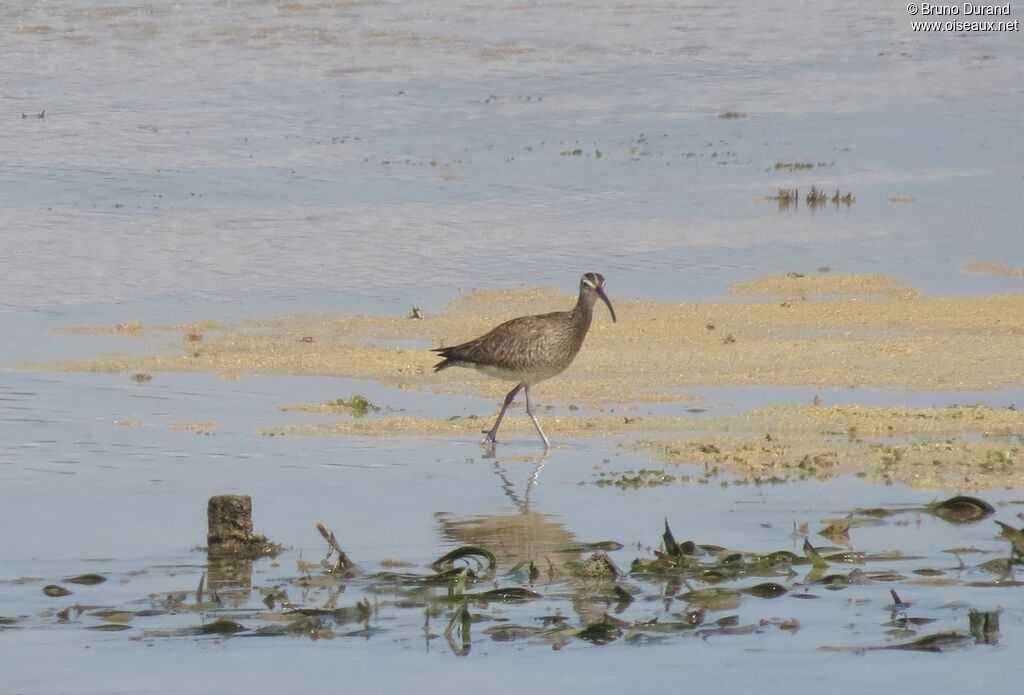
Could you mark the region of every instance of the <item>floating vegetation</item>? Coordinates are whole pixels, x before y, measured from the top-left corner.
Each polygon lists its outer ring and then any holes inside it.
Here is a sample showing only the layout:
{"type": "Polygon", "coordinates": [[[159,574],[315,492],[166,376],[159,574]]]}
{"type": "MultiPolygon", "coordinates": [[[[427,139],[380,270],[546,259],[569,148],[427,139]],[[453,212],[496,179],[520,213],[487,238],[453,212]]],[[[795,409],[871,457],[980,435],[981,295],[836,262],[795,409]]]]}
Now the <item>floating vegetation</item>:
{"type": "Polygon", "coordinates": [[[814,168],[815,164],[810,162],[785,162],[777,161],[774,165],[774,170],[785,170],[794,171],[814,168]]]}
{"type": "Polygon", "coordinates": [[[760,598],[770,599],[779,597],[785,595],[789,589],[775,582],[765,582],[754,586],[741,589],[742,593],[760,598]]]}
{"type": "Polygon", "coordinates": [[[891,645],[862,646],[852,647],[828,647],[822,648],[828,651],[867,651],[886,650],[936,652],[944,652],[965,647],[970,643],[971,635],[957,631],[945,631],[919,637],[909,641],[891,645]]]}
{"type": "Polygon", "coordinates": [[[65,580],[71,583],[90,586],[102,583],[106,581],[106,577],[99,574],[89,573],[91,574],[84,574],[69,578],[65,580]]]}
{"type": "Polygon", "coordinates": [[[847,206],[852,205],[855,200],[854,196],[848,192],[843,195],[837,187],[834,194],[830,196],[825,191],[812,186],[810,192],[807,193],[805,201],[809,208],[814,209],[821,207],[830,202],[837,207],[841,204],[847,206]]]}
{"type": "MultiPolygon", "coordinates": [[[[830,203],[837,208],[841,205],[847,207],[851,206],[856,200],[855,196],[850,192],[842,193],[838,187],[832,195],[813,185],[810,190],[803,198],[807,207],[812,210],[816,210],[830,203]]],[[[779,188],[775,194],[768,196],[766,200],[778,202],[779,209],[798,208],[801,198],[798,188],[779,188]]],[[[795,164],[777,163],[775,168],[808,168],[814,166],[810,164],[795,164]]]]}
{"type": "Polygon", "coordinates": [[[727,111],[720,113],[718,117],[721,119],[737,119],[746,117],[748,115],[746,113],[738,111],[727,111]]]}
{"type": "Polygon", "coordinates": [[[799,193],[798,189],[779,188],[774,196],[768,196],[768,200],[772,200],[777,201],[780,209],[786,209],[791,206],[798,207],[799,197],[799,193]]]}
{"type": "Polygon", "coordinates": [[[105,623],[97,625],[89,626],[86,629],[103,632],[118,632],[131,629],[132,628],[128,625],[117,623],[105,623]]]}
{"type": "Polygon", "coordinates": [[[969,614],[970,633],[975,638],[975,642],[981,644],[994,644],[998,643],[999,635],[999,611],[983,611],[971,610],[969,614]]]}
{"type": "Polygon", "coordinates": [[[623,574],[608,555],[602,552],[596,552],[583,561],[569,563],[568,567],[574,576],[585,579],[599,579],[614,580],[623,574]]]}
{"type": "Polygon", "coordinates": [[[358,394],[346,399],[337,399],[328,402],[328,406],[334,409],[340,409],[348,411],[354,417],[364,417],[371,411],[376,412],[380,411],[380,407],[375,405],[362,395],[358,394]]]}
{"type": "Polygon", "coordinates": [[[819,532],[820,535],[834,542],[845,544],[849,544],[849,533],[850,525],[852,521],[852,517],[847,519],[832,521],[819,532]]]}
{"type": "MultiPolygon", "coordinates": [[[[547,572],[530,559],[503,570],[502,543],[493,548],[468,543],[444,553],[425,568],[392,559],[379,560],[375,572],[368,561],[356,564],[325,524],[315,524],[327,550],[320,562],[297,561],[298,573],[290,577],[253,571],[253,557],[236,556],[226,565],[212,542],[206,567],[195,590],[161,592],[123,606],[84,605],[86,600],[30,615],[0,618],[0,627],[15,629],[39,619],[97,632],[127,632],[145,639],[169,638],[306,637],[312,639],[339,639],[391,633],[397,641],[409,640],[404,631],[423,635],[427,641],[443,639],[453,655],[468,655],[477,640],[534,644],[559,648],[573,642],[596,645],[657,643],[668,639],[725,637],[812,629],[786,610],[801,610],[791,600],[818,599],[843,591],[878,632],[875,639],[861,622],[856,634],[867,634],[868,646],[826,646],[822,649],[863,652],[879,650],[938,652],[999,642],[999,612],[965,605],[953,613],[956,623],[921,635],[951,613],[916,611],[913,589],[929,579],[934,587],[959,585],[998,590],[1022,585],[1011,576],[1019,561],[1020,530],[997,521],[1010,546],[999,544],[1005,555],[987,558],[959,573],[974,577],[984,572],[992,579],[961,582],[928,564],[914,568],[916,557],[902,551],[854,548],[859,529],[898,521],[900,514],[935,515],[952,512],[958,520],[991,513],[992,506],[976,497],[957,496],[922,507],[855,509],[822,523],[848,547],[814,546],[806,536],[809,524],[794,524],[795,539],[802,535],[802,552],[742,550],[695,540],[680,540],[666,519],[657,547],[640,548],[628,566],[620,569],[609,553],[626,550],[617,540],[553,544],[546,552],[547,572]],[[253,585],[253,577],[268,577],[262,585],[253,585]],[[773,602],[769,615],[761,606],[766,600],[773,602]]],[[[63,580],[81,586],[83,594],[112,577],[88,572],[63,580]]],[[[244,496],[211,497],[211,508],[249,507],[244,496]]],[[[56,584],[46,584],[43,593],[57,600],[71,593],[56,584]]],[[[18,583],[43,583],[43,579],[26,578],[18,583]]],[[[962,558],[971,549],[952,549],[962,558]]],[[[243,515],[242,527],[252,522],[243,515]]]]}
{"type": "Polygon", "coordinates": [[[63,597],[71,594],[71,591],[58,585],[51,585],[53,584],[44,586],[42,590],[45,595],[54,598],[63,597]]]}
{"type": "Polygon", "coordinates": [[[203,625],[195,629],[195,634],[214,635],[226,635],[244,631],[246,630],[245,626],[232,620],[226,619],[219,619],[203,625]]]}
{"type": "Polygon", "coordinates": [[[133,612],[124,610],[118,610],[100,610],[90,613],[90,615],[100,618],[111,623],[130,623],[135,614],[133,612]]]}
{"type": "Polygon", "coordinates": [[[493,574],[497,566],[497,561],[493,553],[484,548],[473,546],[463,546],[448,553],[432,563],[431,567],[440,572],[453,569],[456,561],[464,561],[468,559],[474,559],[478,573],[485,570],[488,576],[493,574]],[[486,560],[486,569],[483,565],[486,560]]]}
{"type": "Polygon", "coordinates": [[[613,486],[621,488],[631,488],[654,487],[671,484],[677,481],[677,476],[669,474],[663,469],[641,469],[635,472],[629,471],[617,475],[600,473],[596,485],[601,486],[613,486]]]}
{"type": "Polygon", "coordinates": [[[819,570],[827,568],[828,564],[827,562],[814,547],[809,540],[805,539],[803,548],[806,556],[814,569],[819,570]]]}
{"type": "Polygon", "coordinates": [[[956,496],[945,500],[929,504],[926,509],[930,513],[946,521],[954,523],[969,523],[981,520],[994,513],[994,508],[989,504],[977,498],[968,496],[956,496]]]}
{"type": "Polygon", "coordinates": [[[622,549],[623,545],[619,542],[607,540],[589,543],[576,543],[558,548],[553,552],[568,553],[576,553],[594,551],[613,551],[622,549]]]}

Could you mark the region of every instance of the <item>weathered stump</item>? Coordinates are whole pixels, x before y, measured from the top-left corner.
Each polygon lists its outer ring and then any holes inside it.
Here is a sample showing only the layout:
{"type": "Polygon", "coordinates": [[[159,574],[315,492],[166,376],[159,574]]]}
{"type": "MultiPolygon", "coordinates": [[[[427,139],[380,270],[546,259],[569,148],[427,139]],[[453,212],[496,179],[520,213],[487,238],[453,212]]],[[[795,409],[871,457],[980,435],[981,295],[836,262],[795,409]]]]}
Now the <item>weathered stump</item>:
{"type": "Polygon", "coordinates": [[[275,555],[280,551],[280,546],[272,542],[264,536],[253,533],[252,508],[251,496],[243,495],[218,495],[210,498],[208,502],[208,551],[220,554],[236,553],[254,558],[275,555]]]}
{"type": "Polygon", "coordinates": [[[253,529],[251,497],[239,495],[219,495],[211,497],[208,501],[208,546],[211,551],[220,551],[237,545],[246,546],[250,543],[253,529]]]}
{"type": "Polygon", "coordinates": [[[244,603],[251,585],[252,564],[255,559],[266,556],[273,557],[280,552],[281,547],[264,536],[253,533],[252,508],[251,497],[246,495],[217,495],[208,499],[208,587],[230,603],[244,603]],[[234,593],[239,595],[233,599],[229,597],[234,593]]]}

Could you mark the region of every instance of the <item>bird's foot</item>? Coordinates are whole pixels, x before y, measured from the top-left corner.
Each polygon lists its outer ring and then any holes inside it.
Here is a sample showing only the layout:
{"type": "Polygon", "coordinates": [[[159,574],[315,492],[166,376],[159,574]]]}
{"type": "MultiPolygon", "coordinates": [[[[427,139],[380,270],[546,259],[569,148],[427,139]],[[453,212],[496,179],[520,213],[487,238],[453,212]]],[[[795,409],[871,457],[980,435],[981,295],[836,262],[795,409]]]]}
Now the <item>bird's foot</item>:
{"type": "Polygon", "coordinates": [[[496,454],[496,445],[497,443],[492,432],[488,432],[485,437],[481,442],[484,451],[483,458],[494,458],[496,454]]]}

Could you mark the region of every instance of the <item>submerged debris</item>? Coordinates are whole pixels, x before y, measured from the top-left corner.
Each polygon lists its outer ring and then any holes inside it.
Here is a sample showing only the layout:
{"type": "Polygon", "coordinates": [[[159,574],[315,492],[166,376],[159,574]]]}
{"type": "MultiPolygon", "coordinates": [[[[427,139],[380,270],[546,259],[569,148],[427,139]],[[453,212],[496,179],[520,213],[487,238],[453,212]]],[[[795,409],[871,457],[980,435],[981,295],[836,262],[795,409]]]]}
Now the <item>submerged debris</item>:
{"type": "Polygon", "coordinates": [[[324,524],[318,522],[315,527],[329,546],[328,555],[321,564],[330,574],[348,573],[354,569],[355,565],[348,557],[337,542],[334,532],[328,530],[324,524]],[[336,557],[335,561],[331,563],[330,558],[333,553],[336,557]]]}
{"type": "Polygon", "coordinates": [[[1020,561],[1024,552],[1024,529],[1018,529],[997,520],[995,522],[1000,528],[1000,536],[1010,540],[1012,547],[1012,553],[1011,557],[1017,561],[1020,561]]]}

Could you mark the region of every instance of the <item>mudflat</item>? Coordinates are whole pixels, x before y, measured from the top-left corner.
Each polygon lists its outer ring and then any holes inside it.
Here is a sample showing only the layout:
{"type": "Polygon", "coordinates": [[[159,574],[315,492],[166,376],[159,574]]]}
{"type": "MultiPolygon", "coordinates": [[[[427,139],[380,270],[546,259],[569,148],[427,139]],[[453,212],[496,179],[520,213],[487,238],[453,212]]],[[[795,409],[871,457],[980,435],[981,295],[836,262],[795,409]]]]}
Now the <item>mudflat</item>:
{"type": "MultiPolygon", "coordinates": [[[[613,298],[621,320],[614,325],[599,312],[581,354],[567,372],[536,387],[537,402],[557,408],[541,416],[553,436],[686,434],[690,439],[646,445],[665,459],[727,465],[755,477],[851,472],[931,486],[1020,485],[1013,463],[1019,460],[1024,414],[1010,408],[923,409],[908,408],[773,406],[730,417],[632,416],[641,404],[685,400],[687,387],[762,385],[950,391],[994,390],[1024,384],[1024,295],[926,296],[889,276],[793,275],[763,277],[735,285],[723,301],[671,303],[613,298]]],[[[474,394],[499,401],[509,385],[462,369],[434,375],[432,347],[464,341],[511,317],[569,308],[575,299],[550,289],[482,290],[459,297],[436,313],[417,312],[422,318],[374,315],[304,314],[226,323],[212,320],[184,325],[146,326],[130,320],[115,326],[67,328],[67,334],[110,334],[155,345],[151,354],[111,353],[65,361],[20,363],[23,369],[151,374],[158,372],[211,372],[233,379],[249,374],[317,375],[374,380],[387,386],[449,394],[474,394]]],[[[440,409],[436,417],[409,417],[382,412],[358,419],[332,403],[292,403],[281,407],[313,413],[340,413],[334,421],[267,428],[265,434],[473,435],[488,426],[492,413],[454,419],[440,409]]],[[[529,433],[532,427],[526,418],[512,416],[507,424],[509,433],[529,433]]]]}

